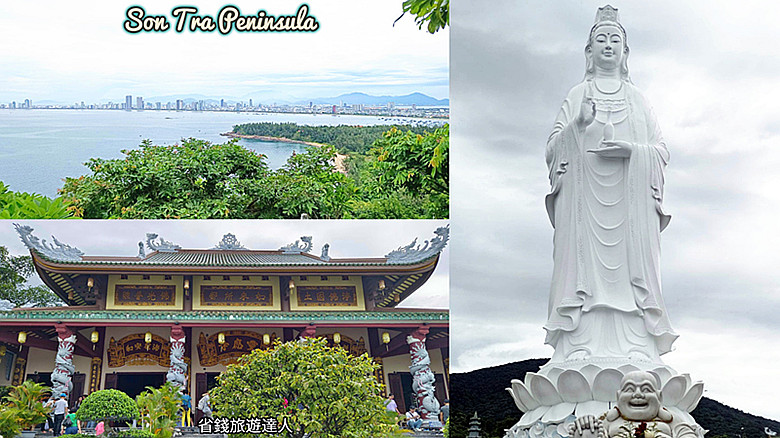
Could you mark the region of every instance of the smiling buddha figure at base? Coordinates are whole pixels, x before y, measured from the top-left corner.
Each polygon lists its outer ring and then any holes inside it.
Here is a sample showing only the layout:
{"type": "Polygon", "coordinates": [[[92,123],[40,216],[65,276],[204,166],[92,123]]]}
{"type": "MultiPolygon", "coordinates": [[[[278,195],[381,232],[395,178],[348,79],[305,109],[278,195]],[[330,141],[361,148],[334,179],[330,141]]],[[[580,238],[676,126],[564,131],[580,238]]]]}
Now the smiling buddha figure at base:
{"type": "Polygon", "coordinates": [[[570,91],[560,111],[545,149],[552,191],[546,198],[547,211],[554,228],[554,269],[548,313],[546,342],[556,348],[551,363],[608,358],[636,362],[661,363],[660,355],[668,352],[677,336],[671,328],[661,293],[660,266],[660,233],[671,219],[662,210],[664,169],[669,159],[669,154],[649,104],[631,81],[628,73],[626,33],[619,21],[616,9],[606,6],[599,9],[585,49],[587,63],[585,79],[570,91]]]}
{"type": "Polygon", "coordinates": [[[617,402],[615,406],[598,418],[592,415],[577,418],[568,428],[569,438],[631,438],[639,436],[645,438],[700,438],[700,427],[694,423],[690,424],[681,419],[676,417],[662,405],[662,398],[656,376],[649,372],[635,371],[627,374],[623,377],[616,398],[617,402]]]}

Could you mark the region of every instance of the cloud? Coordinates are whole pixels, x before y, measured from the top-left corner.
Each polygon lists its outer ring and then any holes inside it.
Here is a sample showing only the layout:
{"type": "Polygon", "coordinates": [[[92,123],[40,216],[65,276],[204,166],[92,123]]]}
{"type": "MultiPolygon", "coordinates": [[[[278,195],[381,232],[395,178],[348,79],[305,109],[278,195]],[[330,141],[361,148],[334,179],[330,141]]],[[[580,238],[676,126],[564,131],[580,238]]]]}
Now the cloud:
{"type": "MultiPolygon", "coordinates": [[[[315,33],[232,33],[224,37],[218,33],[178,32],[128,34],[122,27],[128,3],[78,1],[65,3],[48,0],[29,5],[0,5],[0,40],[15,42],[0,46],[0,100],[85,100],[89,102],[107,97],[97,89],[111,88],[116,95],[135,94],[205,93],[232,96],[243,95],[254,80],[265,80],[299,97],[322,96],[317,90],[329,87],[328,93],[357,91],[351,88],[372,75],[376,78],[376,89],[399,90],[403,93],[420,91],[441,99],[447,96],[448,64],[448,29],[432,35],[418,29],[409,16],[392,26],[401,11],[400,4],[393,2],[328,2],[324,0],[308,1],[309,11],[322,25],[315,33]],[[337,82],[317,81],[316,77],[324,74],[343,78],[337,82]],[[116,79],[134,81],[137,87],[123,86],[116,79]],[[292,83],[284,81],[287,75],[300,78],[292,83]],[[30,78],[22,83],[18,78],[30,78]]],[[[259,3],[244,0],[233,3],[246,15],[255,14],[261,6],[271,15],[292,14],[297,9],[284,1],[274,0],[259,3]]],[[[171,10],[181,4],[173,0],[165,0],[143,5],[148,15],[164,15],[171,21],[171,10]]],[[[202,0],[196,3],[200,14],[215,16],[224,3],[216,0],[202,0]]]]}

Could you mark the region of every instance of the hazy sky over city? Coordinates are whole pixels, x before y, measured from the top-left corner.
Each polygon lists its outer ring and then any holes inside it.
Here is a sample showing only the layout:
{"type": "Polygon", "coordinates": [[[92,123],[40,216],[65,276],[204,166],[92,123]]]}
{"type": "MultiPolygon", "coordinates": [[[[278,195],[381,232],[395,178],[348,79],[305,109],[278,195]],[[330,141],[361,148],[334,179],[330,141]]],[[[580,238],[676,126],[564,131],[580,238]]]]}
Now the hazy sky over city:
{"type": "MultiPolygon", "coordinates": [[[[228,233],[233,233],[245,248],[259,250],[275,250],[308,235],[313,237],[312,255],[320,255],[322,246],[326,243],[330,244],[329,255],[333,258],[366,257],[381,257],[393,250],[406,245],[416,238],[420,244],[435,237],[434,230],[448,223],[444,221],[428,220],[402,221],[278,220],[218,220],[134,221],[119,220],[101,221],[16,221],[2,220],[0,224],[0,246],[6,246],[12,255],[29,255],[28,251],[21,241],[12,224],[17,223],[31,226],[34,230],[33,235],[52,243],[52,235],[62,242],[78,248],[87,255],[100,255],[133,256],[138,255],[138,241],[145,241],[145,233],[152,232],[187,249],[203,249],[212,248],[228,233]]],[[[435,271],[426,283],[397,307],[407,308],[435,308],[446,309],[449,305],[449,248],[445,247],[435,271]]]]}
{"type": "MultiPolygon", "coordinates": [[[[666,172],[664,208],[673,218],[662,236],[662,272],[665,301],[673,326],[680,336],[673,351],[662,357],[668,365],[705,383],[705,396],[757,415],[780,419],[778,365],[780,357],[780,237],[777,226],[780,215],[780,51],[780,10],[772,3],[752,1],[678,2],[668,0],[653,2],[613,2],[626,29],[631,77],[653,106],[672,157],[666,172]]],[[[483,2],[465,0],[452,3],[452,227],[452,372],[461,372],[530,358],[551,357],[552,348],[543,344],[552,266],[552,229],[543,203],[549,188],[543,150],[558,110],[569,89],[583,79],[585,63],[583,51],[596,11],[605,1],[498,1],[485,8],[483,2]]]]}
{"type": "Polygon", "coordinates": [[[334,96],[352,91],[380,95],[398,95],[421,92],[440,99],[448,98],[448,29],[432,35],[417,28],[412,17],[408,14],[393,26],[393,21],[401,15],[401,1],[307,1],[310,16],[315,16],[321,27],[316,32],[286,33],[256,32],[220,34],[174,30],[175,18],[170,14],[174,7],[187,5],[197,7],[200,14],[216,17],[220,9],[229,3],[238,7],[243,15],[256,15],[261,8],[271,15],[294,15],[301,4],[280,0],[244,0],[233,2],[202,0],[187,2],[164,0],[150,2],[46,1],[31,3],[5,1],[0,6],[0,76],[0,101],[21,100],[74,102],[123,101],[125,95],[160,96],[196,94],[212,97],[228,96],[264,102],[334,96]],[[148,15],[165,15],[172,28],[163,33],[128,33],[123,28],[127,9],[133,5],[143,6],[148,15]]]}

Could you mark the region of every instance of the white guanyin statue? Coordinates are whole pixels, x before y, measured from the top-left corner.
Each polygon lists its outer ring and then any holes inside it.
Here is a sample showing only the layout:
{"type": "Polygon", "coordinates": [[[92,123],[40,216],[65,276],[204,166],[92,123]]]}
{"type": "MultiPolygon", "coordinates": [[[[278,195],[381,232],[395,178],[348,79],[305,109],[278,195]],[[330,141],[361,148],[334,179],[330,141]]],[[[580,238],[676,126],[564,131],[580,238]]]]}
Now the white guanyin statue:
{"type": "Polygon", "coordinates": [[[546,200],[547,211],[554,228],[554,270],[549,303],[546,342],[556,349],[552,362],[593,357],[626,357],[660,363],[659,355],[668,352],[677,336],[671,328],[661,293],[660,266],[660,233],[671,219],[662,209],[664,173],[669,154],[650,106],[630,80],[627,61],[629,53],[625,31],[619,22],[616,9],[607,6],[600,8],[585,49],[587,64],[584,80],[570,91],[559,113],[546,147],[551,191],[546,200]]]}
{"type": "MultiPolygon", "coordinates": [[[[572,426],[592,425],[595,418],[617,421],[614,408],[627,377],[635,389],[635,379],[652,380],[652,392],[646,399],[652,402],[653,393],[663,400],[663,411],[650,404],[655,429],[644,436],[703,436],[704,432],[690,415],[703,394],[703,385],[665,365],[660,356],[670,351],[677,336],[672,329],[661,291],[660,262],[660,235],[671,219],[663,210],[664,170],[670,156],[654,115],[645,98],[630,80],[627,60],[629,52],[625,30],[619,21],[617,9],[607,5],[599,9],[585,48],[586,68],[584,80],[570,90],[558,115],[545,150],[552,192],[546,197],[546,207],[554,229],[554,266],[548,310],[546,343],[555,349],[553,356],[537,373],[527,372],[523,381],[514,379],[508,389],[523,416],[505,435],[510,438],[568,438],[572,426]],[[686,425],[684,429],[668,431],[669,421],[686,425]]],[[[618,430],[601,429],[600,438],[619,436],[618,430]]]]}

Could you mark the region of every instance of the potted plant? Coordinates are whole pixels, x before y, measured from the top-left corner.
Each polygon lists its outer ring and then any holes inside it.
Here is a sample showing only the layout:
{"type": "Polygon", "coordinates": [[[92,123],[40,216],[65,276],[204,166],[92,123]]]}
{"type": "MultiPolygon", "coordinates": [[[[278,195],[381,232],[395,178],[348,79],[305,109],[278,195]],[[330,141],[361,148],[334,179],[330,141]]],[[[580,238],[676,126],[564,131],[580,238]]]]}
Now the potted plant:
{"type": "Polygon", "coordinates": [[[4,405],[0,405],[0,436],[12,438],[20,434],[21,430],[19,423],[17,421],[17,409],[4,405]]]}
{"type": "Polygon", "coordinates": [[[50,393],[50,389],[44,385],[28,380],[18,386],[12,388],[9,394],[5,397],[8,404],[4,411],[12,410],[13,414],[3,414],[6,415],[15,415],[17,423],[22,430],[22,434],[23,438],[34,438],[35,432],[33,429],[36,425],[44,422],[47,418],[48,408],[44,407],[41,401],[46,395],[50,393]]]}

